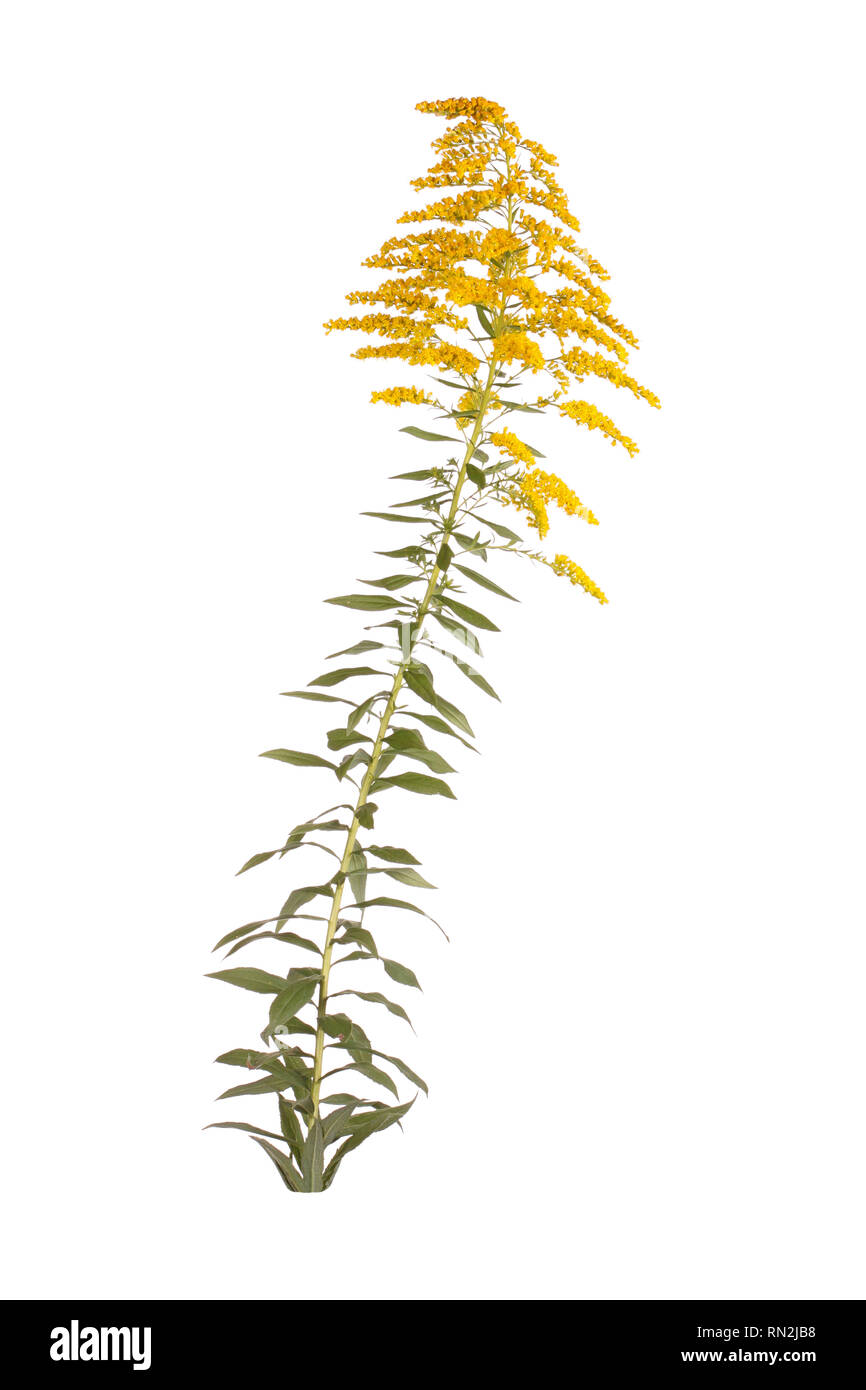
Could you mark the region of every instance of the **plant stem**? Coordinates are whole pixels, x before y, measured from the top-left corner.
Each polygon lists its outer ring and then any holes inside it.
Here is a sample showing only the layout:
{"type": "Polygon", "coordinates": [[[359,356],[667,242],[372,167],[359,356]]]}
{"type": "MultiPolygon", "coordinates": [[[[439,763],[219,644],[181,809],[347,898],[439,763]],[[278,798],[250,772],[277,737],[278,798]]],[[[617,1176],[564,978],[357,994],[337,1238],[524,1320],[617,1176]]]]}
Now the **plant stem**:
{"type": "MultiPolygon", "coordinates": [[[[368,792],[375,778],[384,742],[403,682],[405,671],[412,658],[412,643],[408,655],[398,665],[389,697],[382,715],[367,771],[362,781],[339,870],[339,881],[336,885],[325,937],[321,978],[319,986],[310,1125],[319,1117],[319,1103],[323,1066],[324,1032],[331,961],[348,867],[356,842],[359,825],[358,813],[366,803],[368,792]]],[[[453,527],[466,477],[467,466],[473,457],[478,439],[482,431],[496,371],[496,352],[492,343],[486,381],[480,398],[475,422],[455,484],[450,509],[442,530],[446,540],[453,527]]],[[[441,577],[442,571],[435,559],[427,587],[417,611],[416,634],[420,632],[441,577]]],[[[507,315],[507,295],[503,295],[491,336],[494,341],[503,331],[507,315]]],[[[510,193],[508,197],[507,227],[509,232],[513,229],[514,203],[510,193]]],[[[511,159],[506,154],[506,175],[510,178],[511,159]]],[[[510,266],[511,253],[506,253],[506,265],[510,266]]]]}
{"type": "MultiPolygon", "coordinates": [[[[326,932],[319,991],[313,1079],[311,1096],[313,1109],[311,1121],[318,1117],[324,1046],[324,1030],[332,952],[340,914],[345,878],[354,848],[359,827],[358,813],[365,804],[371,786],[376,776],[384,742],[403,682],[406,667],[412,660],[410,647],[410,655],[398,664],[389,697],[381,717],[377,734],[367,770],[362,782],[340,865],[340,880],[336,885],[326,932]]],[[[482,430],[487,406],[492,390],[495,372],[495,354],[491,352],[487,378],[480,400],[476,420],[455,485],[450,509],[444,525],[446,539],[453,525],[466,475],[467,466],[474,454],[477,441],[482,430]]],[[[426,590],[418,608],[415,622],[416,632],[420,633],[443,571],[435,561],[426,590]]]]}

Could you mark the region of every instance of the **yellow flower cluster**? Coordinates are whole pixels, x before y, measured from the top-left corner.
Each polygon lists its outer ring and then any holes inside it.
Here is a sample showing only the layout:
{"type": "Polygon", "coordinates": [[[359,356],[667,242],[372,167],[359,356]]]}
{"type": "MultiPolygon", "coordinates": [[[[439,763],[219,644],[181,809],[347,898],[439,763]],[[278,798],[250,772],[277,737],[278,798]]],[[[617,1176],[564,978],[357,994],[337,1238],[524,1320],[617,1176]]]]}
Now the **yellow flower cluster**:
{"type": "Polygon", "coordinates": [[[523,138],[522,145],[536,160],[553,167],[558,166],[558,160],[556,156],[549,152],[540,144],[532,140],[523,138]]]}
{"type": "Polygon", "coordinates": [[[621,433],[612,421],[589,402],[583,401],[571,401],[556,404],[562,415],[569,417],[577,423],[586,425],[590,430],[598,428],[610,439],[612,444],[621,443],[632,457],[638,450],[638,446],[633,440],[621,433]]]}
{"type": "Polygon", "coordinates": [[[594,283],[583,267],[560,256],[557,260],[550,259],[545,261],[543,268],[554,272],[574,284],[579,285],[582,293],[572,292],[571,303],[578,305],[599,318],[602,322],[606,322],[605,315],[610,303],[610,298],[602,288],[594,283]]]}
{"type": "MultiPolygon", "coordinates": [[[[547,308],[551,296],[538,287],[533,279],[527,275],[510,273],[494,283],[496,290],[508,300],[516,299],[521,306],[541,316],[547,308]]],[[[525,322],[524,327],[528,328],[531,321],[531,313],[525,322]]],[[[526,260],[525,251],[519,259],[526,260]]],[[[543,326],[537,331],[544,331],[543,326]]],[[[509,306],[513,310],[517,306],[509,306]]],[[[512,311],[511,317],[515,317],[512,311]]]]}
{"type": "MultiPolygon", "coordinates": [[[[330,320],[323,325],[327,332],[335,330],[352,330],[394,339],[410,338],[427,339],[432,335],[432,330],[423,322],[404,315],[369,314],[364,316],[330,320]]],[[[432,321],[437,321],[435,316],[432,321]]]]}
{"type": "MultiPolygon", "coordinates": [[[[452,312],[431,294],[425,291],[429,286],[427,279],[419,276],[414,278],[408,277],[403,280],[384,281],[377,289],[352,291],[345,296],[350,304],[377,305],[397,308],[406,313],[419,313],[427,321],[444,324],[455,329],[466,329],[469,325],[465,318],[452,312]]],[[[331,331],[337,321],[332,320],[324,325],[327,331],[331,331]]],[[[478,281],[478,285],[486,285],[487,281],[478,281]]]]}
{"type": "Polygon", "coordinates": [[[535,373],[545,367],[545,358],[538,344],[531,340],[523,333],[510,332],[500,335],[493,345],[493,354],[498,363],[505,365],[518,361],[535,373]]]}
{"type": "Polygon", "coordinates": [[[529,234],[536,251],[536,256],[539,267],[543,269],[549,269],[554,253],[558,250],[566,251],[570,254],[576,255],[579,249],[573,238],[562,230],[536,218],[527,212],[521,212],[518,219],[519,225],[529,234]]]}
{"type": "Polygon", "coordinates": [[[479,250],[479,259],[485,263],[500,259],[507,253],[521,252],[524,248],[524,243],[518,235],[503,228],[494,228],[487,232],[482,241],[479,250]]]}
{"type": "Polygon", "coordinates": [[[371,403],[379,402],[394,406],[399,406],[403,404],[434,404],[433,397],[428,393],[416,387],[395,387],[372,392],[371,397],[371,403]]]}
{"type": "Polygon", "coordinates": [[[514,459],[525,463],[532,467],[534,463],[534,456],[529,447],[511,431],[506,428],[496,432],[492,432],[489,437],[490,442],[514,459]]]}
{"type": "Polygon", "coordinates": [[[567,577],[573,585],[580,586],[589,594],[597,599],[599,603],[604,604],[609,601],[603,592],[585,572],[585,571],[567,556],[563,554],[556,554],[552,560],[544,558],[544,563],[548,564],[555,574],[567,577]]]}
{"type": "Polygon", "coordinates": [[[541,499],[546,504],[554,504],[569,515],[577,516],[592,525],[598,525],[597,519],[590,509],[584,505],[576,494],[557,476],[534,467],[521,481],[521,487],[530,490],[535,497],[541,499]]]}
{"type": "Polygon", "coordinates": [[[536,333],[547,331],[558,337],[562,346],[568,335],[573,334],[583,341],[591,341],[614,353],[621,362],[628,362],[628,349],[612,335],[599,326],[598,322],[558,299],[558,295],[555,301],[532,313],[527,320],[529,330],[536,333]]]}
{"type": "Polygon", "coordinates": [[[441,283],[449,301],[460,307],[478,303],[493,308],[500,296],[495,282],[485,278],[467,275],[461,268],[456,268],[441,276],[441,283]]]}
{"type": "Polygon", "coordinates": [[[597,278],[604,280],[610,279],[610,274],[600,262],[585,248],[577,247],[574,253],[597,278]]]}
{"type": "Polygon", "coordinates": [[[452,223],[477,220],[481,214],[499,202],[495,189],[487,190],[476,190],[472,189],[455,197],[444,198],[421,209],[409,210],[396,219],[398,223],[435,220],[440,220],[452,223]]]}
{"type": "Polygon", "coordinates": [[[467,233],[443,228],[419,233],[411,233],[387,241],[379,252],[363,261],[362,265],[367,268],[432,270],[451,267],[456,263],[477,258],[480,242],[479,233],[467,233]]]}
{"type": "Polygon", "coordinates": [[[464,117],[477,124],[489,123],[499,125],[506,121],[506,113],[503,106],[480,97],[472,98],[463,97],[430,101],[423,101],[416,104],[416,109],[421,112],[440,116],[450,119],[464,117]]]}
{"type": "Polygon", "coordinates": [[[463,153],[449,153],[429,170],[427,175],[410,180],[410,186],[419,191],[428,188],[475,185],[485,183],[489,174],[490,151],[471,150],[463,153]]]}
{"type": "Polygon", "coordinates": [[[578,220],[569,210],[566,196],[551,176],[536,175],[543,178],[547,191],[542,194],[537,188],[533,188],[525,194],[527,201],[533,204],[544,208],[555,216],[567,226],[576,231],[580,231],[580,224],[578,220]]]}
{"type": "Polygon", "coordinates": [[[576,515],[590,524],[598,525],[597,519],[560,477],[533,467],[515,482],[515,490],[511,492],[511,500],[514,505],[528,513],[530,527],[537,530],[542,539],[549,530],[548,506],[553,503],[568,515],[576,515]]]}
{"type": "Polygon", "coordinates": [[[513,490],[510,490],[510,499],[513,505],[528,514],[530,528],[537,530],[542,539],[549,531],[549,519],[542,499],[538,498],[531,489],[523,488],[521,484],[516,484],[513,490]]]}
{"type": "MultiPolygon", "coordinates": [[[[570,399],[575,380],[604,379],[656,407],[659,399],[623,369],[638,338],[612,315],[605,267],[574,238],[580,226],[553,171],[558,161],[541,144],[525,138],[500,105],[479,96],[420,102],[417,110],[444,118],[449,124],[433,141],[434,163],[411,187],[436,190],[427,206],[403,213],[398,223],[431,223],[431,227],[394,235],[362,263],[366,268],[389,273],[378,286],[352,291],[346,298],[359,314],[329,320],[325,329],[365,332],[369,340],[352,354],[358,359],[391,360],[444,372],[459,391],[451,414],[459,431],[466,432],[485,398],[487,419],[504,404],[498,394],[483,390],[519,380],[524,372],[546,374],[535,404],[541,409],[554,405],[562,415],[636,454],[638,446],[590,401],[570,399]],[[469,307],[476,306],[484,326],[479,330],[469,307]]],[[[595,525],[597,519],[563,480],[540,469],[532,450],[511,429],[495,429],[486,438],[515,466],[509,479],[499,474],[499,495],[525,511],[531,525],[542,537],[549,528],[547,509],[552,504],[595,525]]],[[[427,391],[408,385],[372,391],[371,401],[392,405],[437,403],[427,391]]],[[[545,562],[603,602],[606,597],[574,562],[561,555],[545,562]]]]}
{"type": "Polygon", "coordinates": [[[574,348],[562,358],[564,367],[578,380],[583,380],[588,374],[608,380],[618,387],[626,387],[638,398],[643,399],[656,408],[660,408],[660,400],[654,393],[642,386],[626,373],[614,362],[598,353],[589,353],[579,348],[574,348]]]}
{"type": "Polygon", "coordinates": [[[361,360],[371,358],[402,359],[412,365],[429,365],[450,369],[462,374],[473,375],[479,365],[479,359],[471,352],[456,345],[440,342],[425,344],[410,343],[388,344],[380,346],[366,345],[355,350],[352,356],[361,360]]]}

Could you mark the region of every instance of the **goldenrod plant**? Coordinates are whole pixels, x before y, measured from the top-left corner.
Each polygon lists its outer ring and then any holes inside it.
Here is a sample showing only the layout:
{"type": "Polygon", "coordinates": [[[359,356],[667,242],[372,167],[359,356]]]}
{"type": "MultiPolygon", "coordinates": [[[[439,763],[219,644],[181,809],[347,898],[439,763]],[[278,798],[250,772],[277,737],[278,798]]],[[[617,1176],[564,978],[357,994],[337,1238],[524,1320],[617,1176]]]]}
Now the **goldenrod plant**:
{"type": "Polygon", "coordinates": [[[580,392],[584,382],[598,378],[658,407],[658,398],[629,375],[626,364],[637,339],[611,312],[604,267],[576,240],[580,227],[554,174],[556,157],[522,133],[499,104],[479,97],[420,102],[417,109],[449,123],[433,142],[435,162],[412,186],[434,200],[397,219],[423,228],[399,232],[362,264],[385,275],[380,284],[348,293],[353,316],[331,319],[324,328],[367,335],[353,357],[426,370],[423,384],[380,385],[371,402],[431,410],[436,429],[407,425],[403,431],[436,452],[433,462],[396,475],[415,494],[367,514],[410,540],[375,553],[391,562],[359,591],[325,600],[369,617],[365,637],[326,659],[334,664],[291,697],[342,708],[337,724],[327,731],[327,755],[279,747],[262,755],[297,768],[324,769],[338,781],[344,800],[296,824],[281,847],[253,855],[240,872],[303,849],[326,856],[326,878],[294,887],[275,916],[233,929],[216,945],[234,955],[262,940],[282,943],[298,961],[283,976],[245,964],[218,970],[212,977],[271,998],[259,1049],[239,1046],[216,1060],[256,1076],[224,1091],[224,1098],[276,1093],[279,1130],[233,1121],[221,1125],[250,1132],[293,1193],[328,1189],[347,1153],[376,1133],[402,1120],[426,1084],[406,1062],[377,1048],[354,1017],[357,999],[409,1022],[405,1006],[375,986],[420,988],[411,967],[380,954],[374,934],[381,913],[425,911],[404,892],[431,889],[409,849],[379,841],[387,806],[400,793],[451,798],[452,765],[434,744],[441,738],[461,754],[475,736],[463,711],[440,688],[440,670],[499,698],[473,664],[482,653],[478,634],[499,630],[478,604],[513,597],[488,572],[500,555],[520,555],[547,566],[603,605],[607,597],[579,564],[564,554],[542,552],[551,506],[594,526],[595,515],[522,435],[535,416],[551,411],[634,455],[638,446],[580,392]],[[416,1095],[401,1102],[395,1076],[409,1083],[416,1095]],[[361,1077],[361,1095],[340,1089],[361,1077]]]}

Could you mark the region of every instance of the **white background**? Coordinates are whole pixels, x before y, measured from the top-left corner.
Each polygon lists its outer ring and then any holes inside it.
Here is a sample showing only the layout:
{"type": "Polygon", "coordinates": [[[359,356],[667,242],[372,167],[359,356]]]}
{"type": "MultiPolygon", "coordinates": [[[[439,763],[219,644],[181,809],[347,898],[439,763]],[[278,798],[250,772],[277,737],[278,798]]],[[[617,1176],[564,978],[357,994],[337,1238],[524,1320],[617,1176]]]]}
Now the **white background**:
{"type": "Polygon", "coordinates": [[[0,37],[3,395],[4,1120],[5,1293],[15,1296],[578,1298],[863,1297],[863,468],[859,50],[854,4],[460,4],[6,3],[0,37]],[[333,797],[331,780],[256,758],[273,745],[308,746],[328,719],[277,694],[317,675],[324,654],[357,639],[358,618],[319,603],[382,568],[369,551],[396,542],[356,513],[397,497],[386,475],[430,458],[368,394],[396,375],[349,359],[349,337],[321,332],[407,203],[440,123],[413,111],[418,99],[478,93],[503,103],[527,134],[553,149],[588,245],[611,270],[615,312],[641,336],[638,375],[663,397],[662,413],[595,395],[642,444],[635,461],[563,421],[533,437],[602,519],[597,531],[564,521],[551,538],[578,558],[612,597],[604,610],[553,576],[504,560],[498,576],[524,603],[504,604],[485,668],[504,702],[466,698],[484,756],[461,755],[457,803],[394,796],[380,837],[416,848],[452,943],[409,920],[382,924],[379,942],[422,976],[416,1038],[401,1046],[432,1086],[406,1122],[350,1155],[330,1195],[292,1199],[245,1135],[201,1128],[230,1115],[272,1125],[272,1099],[211,1103],[239,1074],[210,1065],[217,1052],[255,1040],[265,1000],[203,979],[214,940],[240,922],[273,913],[302,871],[295,860],[235,880],[237,866],[333,797]]]}

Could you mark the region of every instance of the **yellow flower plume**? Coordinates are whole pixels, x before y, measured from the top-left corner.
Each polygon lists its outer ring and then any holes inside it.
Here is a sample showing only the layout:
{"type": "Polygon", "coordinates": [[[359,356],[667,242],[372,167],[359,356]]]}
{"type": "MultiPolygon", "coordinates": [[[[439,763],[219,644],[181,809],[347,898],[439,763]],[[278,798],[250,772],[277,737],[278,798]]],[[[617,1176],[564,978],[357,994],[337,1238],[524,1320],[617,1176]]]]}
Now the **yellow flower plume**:
{"type": "MultiPolygon", "coordinates": [[[[598,404],[570,397],[574,382],[596,381],[657,407],[659,398],[625,369],[638,338],[612,314],[607,270],[579,240],[580,225],[554,172],[558,161],[542,144],[526,138],[501,105],[480,96],[418,102],[417,109],[448,123],[433,141],[434,160],[425,174],[411,181],[414,190],[432,199],[407,210],[396,219],[404,228],[363,261],[366,272],[386,272],[384,277],[345,296],[361,313],[327,321],[327,331],[355,331],[367,339],[352,354],[360,360],[400,361],[409,368],[425,369],[456,394],[445,403],[418,385],[373,390],[373,402],[433,406],[461,437],[496,446],[506,459],[491,482],[491,494],[520,508],[537,534],[546,535],[550,504],[596,525],[596,518],[562,479],[537,467],[537,453],[502,422],[514,410],[556,410],[565,418],[635,455],[638,445],[598,404]],[[539,383],[523,403],[516,392],[528,379],[539,383]],[[487,416],[495,413],[497,424],[489,427],[487,416]]],[[[604,603],[606,597],[568,556],[545,562],[604,603]]]]}

